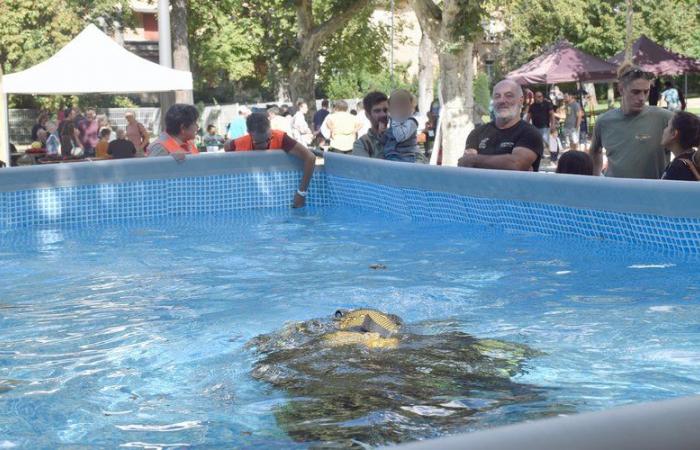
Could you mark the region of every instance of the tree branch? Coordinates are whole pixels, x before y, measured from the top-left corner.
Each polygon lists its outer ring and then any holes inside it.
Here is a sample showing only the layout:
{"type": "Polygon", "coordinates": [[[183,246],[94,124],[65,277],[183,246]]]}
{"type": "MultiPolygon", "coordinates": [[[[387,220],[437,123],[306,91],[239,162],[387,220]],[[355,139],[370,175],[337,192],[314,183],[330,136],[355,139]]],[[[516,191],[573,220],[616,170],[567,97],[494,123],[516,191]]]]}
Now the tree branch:
{"type": "Polygon", "coordinates": [[[442,10],[435,4],[433,0],[409,0],[415,12],[422,30],[425,34],[426,33],[433,43],[437,43],[439,39],[440,28],[442,20],[442,10]]]}
{"type": "Polygon", "coordinates": [[[363,9],[369,5],[372,0],[356,0],[354,3],[342,12],[333,16],[323,23],[313,29],[310,34],[309,38],[318,42],[323,41],[342,28],[349,20],[363,9]]]}

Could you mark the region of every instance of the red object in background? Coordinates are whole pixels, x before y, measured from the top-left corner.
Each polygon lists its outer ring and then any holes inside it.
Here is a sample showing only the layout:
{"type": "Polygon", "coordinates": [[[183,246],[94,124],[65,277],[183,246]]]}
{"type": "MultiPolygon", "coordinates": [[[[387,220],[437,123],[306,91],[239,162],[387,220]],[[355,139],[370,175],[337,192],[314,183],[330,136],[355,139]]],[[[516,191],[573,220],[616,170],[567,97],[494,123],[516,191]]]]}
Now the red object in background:
{"type": "Polygon", "coordinates": [[[144,13],[142,16],[143,25],[144,33],[144,38],[149,41],[158,41],[159,37],[158,24],[156,14],[144,13]]]}

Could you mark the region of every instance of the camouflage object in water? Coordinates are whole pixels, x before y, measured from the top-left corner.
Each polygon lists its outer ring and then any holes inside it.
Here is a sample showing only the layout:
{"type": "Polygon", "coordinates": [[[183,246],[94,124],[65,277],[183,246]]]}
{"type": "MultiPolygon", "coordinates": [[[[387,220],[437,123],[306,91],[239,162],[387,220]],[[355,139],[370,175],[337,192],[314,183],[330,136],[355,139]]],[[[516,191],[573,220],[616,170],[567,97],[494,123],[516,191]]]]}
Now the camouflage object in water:
{"type": "Polygon", "coordinates": [[[279,426],[298,442],[321,443],[325,447],[386,444],[402,442],[467,429],[474,414],[513,404],[542,400],[539,388],[513,382],[509,378],[522,370],[522,362],[538,353],[526,346],[494,340],[479,340],[461,331],[450,331],[437,334],[418,334],[407,330],[398,317],[371,310],[357,310],[345,313],[333,320],[316,319],[287,325],[280,331],[256,337],[247,344],[260,355],[251,373],[255,377],[289,393],[290,400],[275,411],[279,426]],[[367,318],[374,323],[369,331],[367,318]]]}

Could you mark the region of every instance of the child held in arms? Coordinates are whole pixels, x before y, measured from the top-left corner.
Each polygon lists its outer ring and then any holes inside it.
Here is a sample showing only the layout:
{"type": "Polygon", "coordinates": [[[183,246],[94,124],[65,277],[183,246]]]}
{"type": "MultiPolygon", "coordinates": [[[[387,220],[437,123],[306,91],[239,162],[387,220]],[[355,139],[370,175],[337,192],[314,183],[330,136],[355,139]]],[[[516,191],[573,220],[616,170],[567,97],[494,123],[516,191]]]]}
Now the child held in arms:
{"type": "Polygon", "coordinates": [[[413,95],[405,89],[399,89],[392,92],[389,101],[390,125],[385,133],[384,153],[387,160],[407,162],[413,162],[422,161],[422,158],[417,141],[417,133],[418,123],[413,114],[415,110],[415,101],[413,95]]]}

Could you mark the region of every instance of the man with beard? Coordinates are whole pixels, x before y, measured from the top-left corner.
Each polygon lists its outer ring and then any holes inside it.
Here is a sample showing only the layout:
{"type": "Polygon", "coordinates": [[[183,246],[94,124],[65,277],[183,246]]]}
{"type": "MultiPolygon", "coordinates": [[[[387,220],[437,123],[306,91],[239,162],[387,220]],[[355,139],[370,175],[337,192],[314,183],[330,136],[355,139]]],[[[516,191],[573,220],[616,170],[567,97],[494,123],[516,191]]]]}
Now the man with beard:
{"type": "Polygon", "coordinates": [[[495,121],[479,126],[469,134],[464,155],[459,160],[457,164],[461,167],[527,171],[538,171],[543,151],[543,141],[540,132],[532,125],[521,119],[520,114],[523,103],[523,92],[518,84],[510,80],[502,80],[494,86],[492,98],[494,106],[495,121]]]}
{"type": "Polygon", "coordinates": [[[384,159],[384,133],[387,129],[388,117],[388,98],[384,93],[375,91],[369,93],[364,97],[362,102],[364,111],[366,116],[370,122],[371,126],[368,132],[355,141],[352,151],[353,155],[380,159],[384,159]]]}

